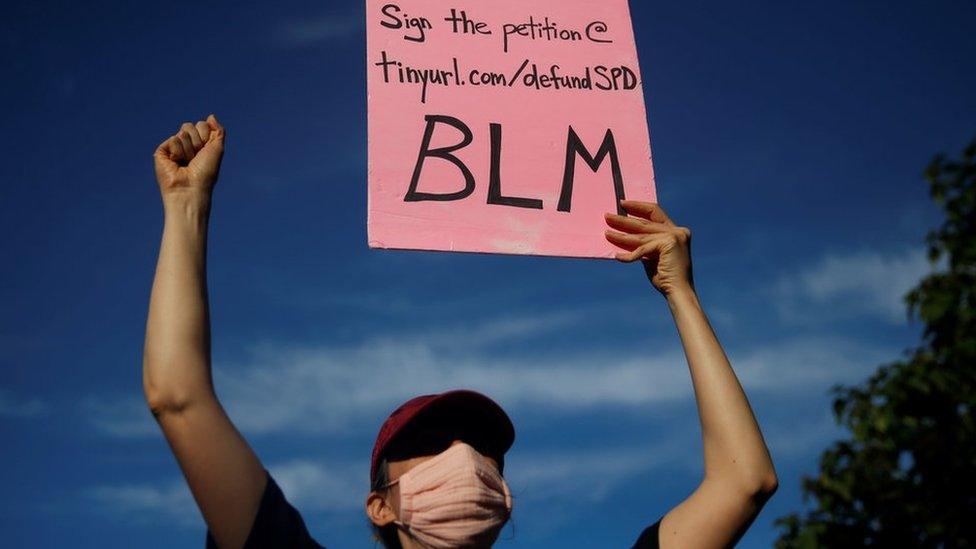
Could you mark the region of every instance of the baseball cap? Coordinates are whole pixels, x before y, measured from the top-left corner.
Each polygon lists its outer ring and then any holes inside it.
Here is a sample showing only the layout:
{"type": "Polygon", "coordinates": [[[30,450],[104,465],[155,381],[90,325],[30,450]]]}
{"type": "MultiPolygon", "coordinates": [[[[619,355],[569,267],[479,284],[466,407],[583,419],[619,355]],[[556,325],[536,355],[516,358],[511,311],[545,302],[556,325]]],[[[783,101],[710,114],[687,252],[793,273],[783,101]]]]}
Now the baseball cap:
{"type": "Polygon", "coordinates": [[[375,482],[378,465],[382,458],[394,453],[401,454],[412,451],[420,453],[398,456],[404,458],[425,455],[423,433],[430,431],[424,428],[435,426],[470,444],[480,452],[501,461],[514,442],[514,426],[506,413],[495,401],[480,393],[469,390],[453,390],[442,393],[418,396],[404,403],[391,413],[380,428],[372,452],[370,475],[371,484],[375,482]]]}

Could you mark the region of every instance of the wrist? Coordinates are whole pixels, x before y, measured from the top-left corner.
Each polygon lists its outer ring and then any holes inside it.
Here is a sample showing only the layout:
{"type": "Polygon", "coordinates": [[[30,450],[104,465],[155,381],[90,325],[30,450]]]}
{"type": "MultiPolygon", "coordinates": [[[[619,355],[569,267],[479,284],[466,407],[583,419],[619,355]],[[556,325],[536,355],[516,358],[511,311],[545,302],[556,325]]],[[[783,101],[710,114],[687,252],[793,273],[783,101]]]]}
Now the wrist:
{"type": "Polygon", "coordinates": [[[212,196],[210,192],[190,190],[182,190],[162,194],[162,201],[166,217],[177,216],[191,218],[208,218],[210,212],[212,200],[212,196]]]}
{"type": "Polygon", "coordinates": [[[208,232],[211,202],[209,196],[176,195],[164,197],[164,230],[174,230],[187,234],[195,234],[205,237],[208,232]]]}
{"type": "Polygon", "coordinates": [[[700,304],[694,287],[689,284],[676,287],[667,292],[665,296],[668,304],[672,312],[689,307],[693,307],[700,308],[700,304]]]}

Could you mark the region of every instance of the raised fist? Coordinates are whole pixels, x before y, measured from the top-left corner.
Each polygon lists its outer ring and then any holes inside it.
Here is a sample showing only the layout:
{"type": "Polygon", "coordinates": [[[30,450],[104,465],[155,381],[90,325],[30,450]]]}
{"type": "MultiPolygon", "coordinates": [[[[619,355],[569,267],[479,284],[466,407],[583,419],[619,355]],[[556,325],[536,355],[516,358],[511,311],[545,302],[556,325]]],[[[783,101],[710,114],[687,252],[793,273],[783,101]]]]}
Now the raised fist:
{"type": "Polygon", "coordinates": [[[160,144],[154,154],[155,171],[160,190],[164,198],[170,195],[182,193],[191,193],[210,194],[217,180],[224,148],[225,130],[212,113],[205,121],[199,121],[195,124],[188,122],[183,124],[177,133],[160,144]]]}

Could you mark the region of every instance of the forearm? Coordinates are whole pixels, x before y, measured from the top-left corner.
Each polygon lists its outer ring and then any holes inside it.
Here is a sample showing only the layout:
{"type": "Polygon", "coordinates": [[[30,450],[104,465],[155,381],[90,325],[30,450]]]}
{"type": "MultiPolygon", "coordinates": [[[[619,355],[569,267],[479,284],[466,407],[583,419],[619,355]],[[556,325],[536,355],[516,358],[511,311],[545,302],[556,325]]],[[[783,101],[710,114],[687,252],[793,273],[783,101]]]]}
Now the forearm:
{"type": "Polygon", "coordinates": [[[669,294],[668,303],[673,315],[687,359],[694,387],[702,430],[706,479],[728,483],[750,492],[770,492],[776,488],[775,471],[761,433],[745,394],[705,314],[693,289],[689,288],[669,294]]]}
{"type": "Polygon", "coordinates": [[[144,351],[144,388],[147,400],[154,411],[180,410],[193,402],[213,395],[210,367],[210,341],[209,310],[206,279],[206,260],[210,202],[209,195],[186,193],[164,198],[164,229],[150,301],[144,351]]]}

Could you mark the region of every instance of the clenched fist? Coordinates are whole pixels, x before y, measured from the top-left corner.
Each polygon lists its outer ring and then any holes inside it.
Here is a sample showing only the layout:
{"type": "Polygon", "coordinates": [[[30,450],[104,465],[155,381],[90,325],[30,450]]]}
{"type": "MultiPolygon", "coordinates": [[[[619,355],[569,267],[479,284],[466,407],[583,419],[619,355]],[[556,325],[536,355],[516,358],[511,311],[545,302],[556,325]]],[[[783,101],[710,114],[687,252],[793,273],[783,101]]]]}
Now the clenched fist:
{"type": "Polygon", "coordinates": [[[160,189],[164,199],[177,194],[192,193],[208,196],[217,181],[224,148],[225,130],[212,113],[205,121],[199,121],[195,124],[187,122],[182,125],[177,133],[161,143],[154,153],[155,172],[160,189]]]}
{"type": "Polygon", "coordinates": [[[628,251],[616,254],[616,259],[623,262],[633,262],[641,258],[647,274],[654,287],[667,297],[678,291],[693,290],[693,282],[690,252],[691,233],[687,228],[676,226],[660,206],[653,203],[623,200],[620,205],[631,215],[623,216],[609,213],[605,214],[607,224],[618,231],[606,230],[606,238],[612,243],[628,251]]]}

